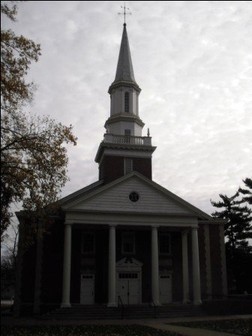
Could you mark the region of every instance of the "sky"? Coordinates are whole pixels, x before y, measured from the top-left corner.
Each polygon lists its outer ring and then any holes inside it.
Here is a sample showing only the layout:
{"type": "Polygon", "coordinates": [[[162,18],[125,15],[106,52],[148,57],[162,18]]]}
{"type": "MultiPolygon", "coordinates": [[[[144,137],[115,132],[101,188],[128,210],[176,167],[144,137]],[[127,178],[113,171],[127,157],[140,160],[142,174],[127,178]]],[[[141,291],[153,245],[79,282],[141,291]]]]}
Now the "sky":
{"type": "MultiPolygon", "coordinates": [[[[209,214],[215,210],[209,200],[219,201],[219,194],[231,196],[243,185],[244,178],[252,176],[252,1],[127,1],[126,5],[132,14],[127,16],[127,29],[136,81],[142,90],[139,99],[139,114],[145,125],[142,136],[146,135],[149,127],[153,144],[157,148],[152,157],[153,180],[175,194],[209,214]]],[[[10,27],[19,35],[23,35],[41,45],[42,54],[38,62],[31,65],[28,78],[36,84],[37,89],[30,110],[38,115],[46,115],[65,125],[73,125],[73,132],[78,138],[78,146],[67,146],[69,155],[68,175],[70,180],[62,190],[63,197],[98,180],[98,166],[94,159],[99,145],[105,132],[104,124],[109,116],[110,108],[109,86],[114,81],[123,27],[123,15],[118,15],[124,3],[119,1],[26,1],[18,4],[17,22],[13,24],[3,19],[2,27],[10,27]]]]}

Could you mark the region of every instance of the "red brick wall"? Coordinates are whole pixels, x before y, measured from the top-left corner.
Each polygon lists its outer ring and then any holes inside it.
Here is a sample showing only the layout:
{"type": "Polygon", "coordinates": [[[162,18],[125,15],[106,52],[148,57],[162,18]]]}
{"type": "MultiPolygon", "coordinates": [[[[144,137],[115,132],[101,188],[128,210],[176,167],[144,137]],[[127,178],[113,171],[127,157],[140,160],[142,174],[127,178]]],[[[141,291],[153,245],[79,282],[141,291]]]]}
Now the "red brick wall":
{"type": "MultiPolygon", "coordinates": [[[[123,176],[124,174],[124,157],[110,156],[105,156],[99,168],[100,172],[99,173],[99,179],[103,179],[105,183],[108,183],[114,180],[123,176]]],[[[132,158],[133,162],[133,171],[136,171],[140,173],[150,179],[152,179],[152,165],[151,158],[132,158]]]]}
{"type": "Polygon", "coordinates": [[[138,172],[150,179],[152,179],[152,164],[151,159],[141,158],[134,158],[133,163],[133,170],[138,172]]]}
{"type": "Polygon", "coordinates": [[[210,243],[211,266],[212,276],[212,287],[213,297],[219,297],[223,295],[222,284],[221,260],[220,238],[219,229],[219,225],[211,225],[213,224],[209,225],[210,243]]]}
{"type": "Polygon", "coordinates": [[[64,235],[64,222],[59,220],[49,223],[51,224],[47,227],[48,231],[44,236],[43,244],[42,261],[41,293],[41,302],[45,304],[60,303],[62,298],[62,288],[63,266],[64,235]]]}
{"type": "Polygon", "coordinates": [[[105,183],[108,183],[124,175],[124,159],[123,157],[109,156],[105,156],[102,163],[100,166],[100,176],[99,178],[104,180],[105,183]]]}

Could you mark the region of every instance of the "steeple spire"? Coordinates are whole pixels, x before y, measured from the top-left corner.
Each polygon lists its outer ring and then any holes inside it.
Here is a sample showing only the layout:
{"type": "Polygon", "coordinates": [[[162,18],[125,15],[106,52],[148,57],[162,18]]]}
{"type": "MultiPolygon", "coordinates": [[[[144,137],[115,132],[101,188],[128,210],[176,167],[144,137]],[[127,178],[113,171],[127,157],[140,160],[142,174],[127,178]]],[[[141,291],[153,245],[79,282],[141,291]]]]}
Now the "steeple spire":
{"type": "Polygon", "coordinates": [[[135,82],[133,67],[132,62],[131,55],[128,38],[126,27],[126,23],[124,23],[123,28],[123,32],[120,49],[119,56],[116,73],[115,80],[114,82],[122,81],[131,82],[135,82]]]}
{"type": "Polygon", "coordinates": [[[111,93],[114,88],[123,85],[131,86],[132,87],[138,92],[142,91],[141,90],[135,80],[131,55],[126,26],[126,22],[123,25],[123,32],[122,36],[121,43],[118,60],[116,73],[114,82],[111,85],[108,92],[111,93]]]}

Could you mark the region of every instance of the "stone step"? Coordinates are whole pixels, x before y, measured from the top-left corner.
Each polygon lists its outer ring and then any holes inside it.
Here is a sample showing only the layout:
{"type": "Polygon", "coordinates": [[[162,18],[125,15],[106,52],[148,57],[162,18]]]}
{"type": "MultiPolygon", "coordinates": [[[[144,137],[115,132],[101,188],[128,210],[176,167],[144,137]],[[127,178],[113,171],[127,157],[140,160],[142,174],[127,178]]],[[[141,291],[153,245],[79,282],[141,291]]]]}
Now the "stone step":
{"type": "Polygon", "coordinates": [[[196,316],[200,316],[204,315],[202,308],[191,305],[169,305],[165,306],[155,307],[148,305],[139,305],[119,307],[109,308],[104,305],[94,305],[90,306],[82,305],[74,305],[69,308],[60,308],[41,316],[42,319],[75,320],[117,319],[125,318],[128,319],[153,318],[177,317],[196,316]]]}

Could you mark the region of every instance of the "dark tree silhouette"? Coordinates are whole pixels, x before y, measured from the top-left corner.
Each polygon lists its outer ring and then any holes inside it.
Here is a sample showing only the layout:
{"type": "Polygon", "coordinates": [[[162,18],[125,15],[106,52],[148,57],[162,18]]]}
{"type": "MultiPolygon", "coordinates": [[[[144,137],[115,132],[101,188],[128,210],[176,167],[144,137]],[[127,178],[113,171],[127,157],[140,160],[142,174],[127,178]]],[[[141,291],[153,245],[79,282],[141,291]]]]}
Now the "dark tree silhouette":
{"type": "Polygon", "coordinates": [[[221,200],[216,202],[211,200],[212,205],[218,209],[211,215],[214,217],[226,220],[225,229],[226,250],[228,277],[229,290],[241,293],[246,292],[252,292],[252,280],[251,282],[252,274],[252,247],[249,240],[252,238],[252,211],[249,206],[251,203],[251,179],[247,178],[243,181],[248,189],[240,188],[238,190],[233,196],[229,197],[226,195],[220,194],[219,196],[221,200]]]}

